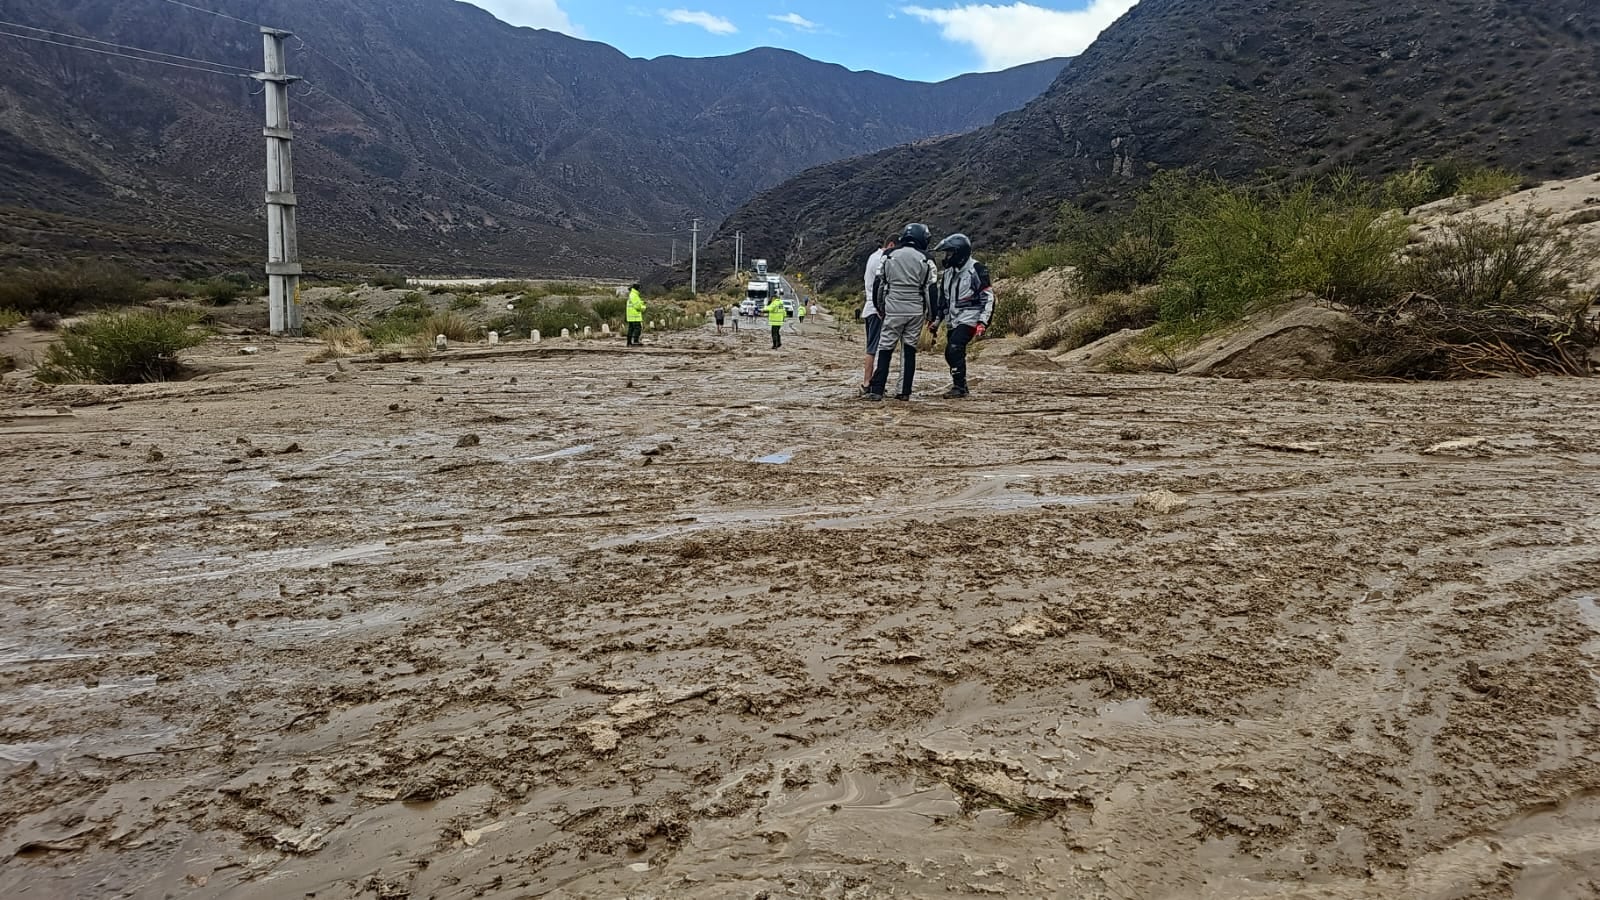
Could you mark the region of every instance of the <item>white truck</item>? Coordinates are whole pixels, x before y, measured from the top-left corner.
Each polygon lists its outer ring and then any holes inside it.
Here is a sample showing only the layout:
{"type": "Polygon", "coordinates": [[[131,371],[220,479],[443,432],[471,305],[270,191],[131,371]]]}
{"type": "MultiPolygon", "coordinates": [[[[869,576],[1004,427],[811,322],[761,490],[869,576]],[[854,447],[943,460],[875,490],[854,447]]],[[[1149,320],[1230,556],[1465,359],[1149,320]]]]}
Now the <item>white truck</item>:
{"type": "Polygon", "coordinates": [[[770,286],[766,280],[752,281],[747,284],[746,298],[740,303],[740,314],[746,316],[757,316],[766,308],[770,295],[770,286]]]}
{"type": "Polygon", "coordinates": [[[755,259],[751,261],[754,269],[754,274],[759,278],[765,279],[767,275],[767,260],[763,259],[755,259]]]}

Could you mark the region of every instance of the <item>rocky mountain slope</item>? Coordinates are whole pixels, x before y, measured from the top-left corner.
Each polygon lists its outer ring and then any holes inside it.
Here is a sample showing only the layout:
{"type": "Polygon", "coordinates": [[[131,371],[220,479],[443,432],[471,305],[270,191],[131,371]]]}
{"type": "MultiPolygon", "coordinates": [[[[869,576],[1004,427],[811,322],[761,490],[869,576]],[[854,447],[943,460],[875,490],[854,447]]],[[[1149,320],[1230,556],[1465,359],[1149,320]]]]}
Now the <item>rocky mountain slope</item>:
{"type": "MultiPolygon", "coordinates": [[[[710,224],[752,195],[809,166],[927,137],[971,130],[1038,95],[1062,68],[1060,60],[930,85],[856,72],[773,49],[722,58],[636,60],[606,45],[504,24],[472,5],[442,0],[235,0],[212,8],[295,31],[289,70],[308,78],[292,99],[304,253],[313,259],[403,264],[413,269],[625,274],[666,258],[671,233],[701,215],[710,224]]],[[[14,258],[76,249],[178,258],[218,254],[254,261],[261,242],[262,102],[252,81],[139,63],[0,36],[0,254],[14,258]]],[[[261,64],[261,37],[252,26],[152,0],[0,0],[0,20],[251,68],[261,64]]]]}
{"type": "Polygon", "coordinates": [[[713,240],[715,257],[734,230],[744,230],[747,244],[787,266],[839,283],[852,276],[877,239],[909,220],[927,220],[937,232],[964,229],[988,252],[1049,237],[1058,205],[1071,198],[1098,204],[1125,192],[1155,167],[1197,166],[1231,178],[1323,172],[1344,167],[1375,174],[1450,155],[1546,178],[1600,167],[1600,14],[1592,0],[1325,0],[1311,5],[1287,0],[1143,0],[1069,67],[1041,98],[987,127],[955,138],[886,151],[813,169],[758,197],[728,219],[713,240]]]}

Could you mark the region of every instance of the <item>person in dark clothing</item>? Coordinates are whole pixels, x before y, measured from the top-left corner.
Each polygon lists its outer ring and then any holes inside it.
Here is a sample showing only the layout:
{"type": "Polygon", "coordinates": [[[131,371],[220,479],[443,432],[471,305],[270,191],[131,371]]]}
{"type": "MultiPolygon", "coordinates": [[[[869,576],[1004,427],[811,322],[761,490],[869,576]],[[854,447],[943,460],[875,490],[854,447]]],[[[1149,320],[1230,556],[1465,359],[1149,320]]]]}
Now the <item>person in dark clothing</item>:
{"type": "MultiPolygon", "coordinates": [[[[972,256],[973,248],[970,240],[965,234],[949,235],[935,248],[935,252],[944,253],[939,285],[944,307],[942,311],[949,328],[945,358],[951,372],[952,386],[943,396],[947,399],[966,398],[968,393],[966,353],[970,342],[984,335],[994,312],[995,296],[987,268],[972,256]]],[[[940,322],[935,321],[932,325],[936,332],[940,322]]]]}

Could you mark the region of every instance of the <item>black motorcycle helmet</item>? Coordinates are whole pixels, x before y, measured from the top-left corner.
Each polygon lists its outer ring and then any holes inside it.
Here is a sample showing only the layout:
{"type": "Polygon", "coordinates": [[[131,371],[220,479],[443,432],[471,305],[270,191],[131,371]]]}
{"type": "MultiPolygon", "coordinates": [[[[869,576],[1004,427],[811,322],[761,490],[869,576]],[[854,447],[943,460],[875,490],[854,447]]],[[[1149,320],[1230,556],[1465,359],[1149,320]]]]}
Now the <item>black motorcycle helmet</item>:
{"type": "Polygon", "coordinates": [[[965,234],[957,233],[948,236],[941,241],[934,251],[945,253],[942,264],[945,269],[958,269],[964,266],[971,257],[973,248],[970,240],[965,234]]]}
{"type": "Polygon", "coordinates": [[[913,247],[926,254],[931,238],[931,232],[925,224],[917,223],[910,223],[904,228],[899,239],[898,245],[902,247],[908,246],[913,247]]]}

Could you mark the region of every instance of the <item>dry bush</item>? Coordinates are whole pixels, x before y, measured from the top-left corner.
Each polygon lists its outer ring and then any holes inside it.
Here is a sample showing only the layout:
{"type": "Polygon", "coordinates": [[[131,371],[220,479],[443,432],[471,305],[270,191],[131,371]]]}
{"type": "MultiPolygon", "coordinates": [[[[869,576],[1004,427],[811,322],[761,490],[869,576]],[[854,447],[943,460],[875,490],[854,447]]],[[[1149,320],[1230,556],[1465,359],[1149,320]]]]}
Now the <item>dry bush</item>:
{"type": "Polygon", "coordinates": [[[466,317],[455,311],[433,312],[421,321],[419,334],[430,342],[438,335],[444,335],[450,342],[461,342],[477,340],[478,328],[469,321],[466,317]]]}
{"type": "Polygon", "coordinates": [[[351,326],[342,326],[327,329],[321,334],[325,344],[324,356],[329,358],[351,356],[369,352],[372,348],[372,343],[358,328],[351,326]]]}
{"type": "Polygon", "coordinates": [[[49,346],[35,376],[40,382],[57,384],[80,383],[122,384],[171,380],[181,373],[178,352],[205,342],[206,334],[191,329],[197,320],[195,314],[171,311],[130,310],[97,314],[64,329],[58,341],[49,346]]]}

